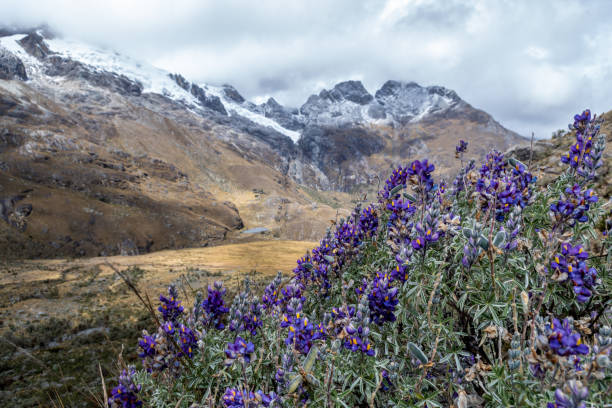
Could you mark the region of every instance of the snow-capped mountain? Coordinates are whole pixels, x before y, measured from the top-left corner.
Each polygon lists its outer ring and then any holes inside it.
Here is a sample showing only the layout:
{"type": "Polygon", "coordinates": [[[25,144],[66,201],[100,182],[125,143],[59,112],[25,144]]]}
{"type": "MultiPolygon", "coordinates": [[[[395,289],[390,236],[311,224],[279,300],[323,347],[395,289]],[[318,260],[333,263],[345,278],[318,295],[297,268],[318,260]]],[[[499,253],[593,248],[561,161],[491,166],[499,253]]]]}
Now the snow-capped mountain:
{"type": "Polygon", "coordinates": [[[347,81],[338,83],[330,90],[324,89],[317,95],[311,95],[299,109],[284,107],[271,97],[265,104],[257,105],[248,101],[231,85],[216,86],[191,82],[179,74],[171,73],[112,51],[99,49],[79,42],[56,38],[43,38],[41,31],[29,35],[19,34],[0,38],[0,49],[6,72],[14,72],[23,79],[24,73],[31,80],[37,80],[44,76],[69,76],[80,70],[94,76],[112,75],[132,82],[130,93],[155,93],[184,104],[187,108],[196,110],[206,108],[226,116],[238,116],[286,136],[296,143],[307,126],[332,126],[381,124],[397,126],[417,122],[430,115],[460,107],[464,103],[455,92],[439,86],[422,87],[414,82],[388,81],[371,96],[360,81],[347,81]],[[26,69],[18,72],[16,65],[20,59],[26,69]]]}
{"type": "Polygon", "coordinates": [[[114,52],[79,42],[46,35],[45,31],[0,32],[0,203],[4,221],[14,229],[0,230],[0,239],[10,243],[3,247],[27,252],[29,256],[129,253],[197,245],[223,240],[242,227],[266,227],[285,239],[315,239],[325,230],[324,220],[334,217],[335,211],[320,194],[375,191],[378,181],[398,165],[418,157],[434,161],[439,175],[448,174],[458,167],[453,154],[458,138],[470,142],[469,156],[477,158],[492,148],[505,149],[524,140],[502,126],[484,111],[473,108],[453,91],[440,87],[423,87],[413,82],[388,81],[372,94],[358,81],[344,81],[310,96],[301,107],[287,107],[272,98],[259,105],[247,100],[232,85],[214,85],[198,82],[114,52]],[[256,190],[259,198],[245,199],[256,190]],[[20,204],[30,196],[30,207],[20,204]],[[123,226],[118,235],[114,226],[123,226]]]}

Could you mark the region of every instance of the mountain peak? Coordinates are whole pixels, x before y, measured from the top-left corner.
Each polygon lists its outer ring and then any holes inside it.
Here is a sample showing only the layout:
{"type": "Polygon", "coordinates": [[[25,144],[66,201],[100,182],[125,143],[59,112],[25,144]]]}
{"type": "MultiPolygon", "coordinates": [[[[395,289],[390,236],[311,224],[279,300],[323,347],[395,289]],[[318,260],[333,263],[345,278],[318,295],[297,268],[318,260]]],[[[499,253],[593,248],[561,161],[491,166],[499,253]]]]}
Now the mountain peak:
{"type": "Polygon", "coordinates": [[[347,81],[344,81],[337,84],[334,87],[328,94],[335,96],[337,100],[337,95],[341,95],[342,98],[355,103],[362,105],[366,104],[373,100],[373,96],[368,92],[364,86],[361,81],[351,80],[347,81]]]}
{"type": "Polygon", "coordinates": [[[246,101],[244,97],[236,90],[236,88],[231,85],[227,84],[225,84],[221,87],[223,87],[223,91],[225,96],[231,100],[239,104],[241,104],[245,102],[246,101]]]}
{"type": "Polygon", "coordinates": [[[388,96],[393,95],[397,95],[404,89],[421,89],[421,86],[415,82],[409,82],[394,80],[387,80],[382,86],[375,94],[376,98],[388,96]]]}

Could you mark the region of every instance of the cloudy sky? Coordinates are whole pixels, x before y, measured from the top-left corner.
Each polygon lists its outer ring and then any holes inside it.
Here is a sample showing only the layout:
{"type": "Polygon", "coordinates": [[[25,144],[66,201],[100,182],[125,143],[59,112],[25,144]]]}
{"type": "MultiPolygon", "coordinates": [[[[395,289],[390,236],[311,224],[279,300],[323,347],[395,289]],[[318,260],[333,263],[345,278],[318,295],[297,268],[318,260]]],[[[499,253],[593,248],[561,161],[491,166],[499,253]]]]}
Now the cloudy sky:
{"type": "Polygon", "coordinates": [[[507,1],[367,0],[242,1],[230,0],[146,0],[62,1],[0,0],[0,24],[32,25],[45,22],[62,35],[108,47],[197,81],[216,84],[231,83],[247,98],[258,101],[270,96],[287,105],[298,106],[311,94],[345,79],[360,79],[372,94],[388,79],[415,81],[423,85],[441,85],[453,89],[469,103],[490,113],[505,126],[527,136],[533,130],[538,137],[547,137],[553,129],[565,128],[573,114],[588,106],[596,112],[612,110],[612,1],[572,1],[550,0],[507,1]]]}

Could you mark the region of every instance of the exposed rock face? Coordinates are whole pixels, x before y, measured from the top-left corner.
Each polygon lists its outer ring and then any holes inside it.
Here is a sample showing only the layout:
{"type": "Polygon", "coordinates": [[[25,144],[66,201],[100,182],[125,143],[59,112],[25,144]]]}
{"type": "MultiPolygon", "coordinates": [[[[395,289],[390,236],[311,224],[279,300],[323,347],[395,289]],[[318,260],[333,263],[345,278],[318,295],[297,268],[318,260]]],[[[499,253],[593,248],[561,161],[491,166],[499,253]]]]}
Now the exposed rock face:
{"type": "Polygon", "coordinates": [[[230,85],[226,84],[224,85],[223,86],[223,91],[226,97],[235,102],[239,104],[241,104],[245,102],[246,101],[234,87],[230,85]]]}
{"type": "Polygon", "coordinates": [[[172,79],[183,89],[187,91],[191,90],[191,84],[180,74],[172,74],[172,73],[168,76],[172,79]]]}
{"type": "Polygon", "coordinates": [[[364,105],[372,101],[373,97],[367,91],[360,81],[346,81],[337,84],[330,92],[323,91],[320,95],[321,97],[329,99],[333,101],[339,101],[343,99],[362,105],[364,105]]]}
{"type": "MultiPolygon", "coordinates": [[[[132,254],[167,248],[207,245],[224,240],[243,227],[267,227],[273,235],[296,239],[315,239],[326,227],[315,222],[336,212],[329,206],[312,204],[326,193],[372,191],[393,167],[416,158],[428,157],[444,175],[458,166],[452,155],[458,138],[470,141],[470,154],[477,158],[493,147],[503,149],[524,140],[500,125],[490,115],[471,106],[444,87],[422,87],[412,82],[388,81],[372,96],[360,81],[345,81],[311,96],[300,109],[285,107],[271,97],[260,106],[248,101],[231,85],[216,86],[192,83],[177,72],[172,74],[116,54],[63,40],[46,38],[38,31],[0,38],[0,81],[0,183],[3,197],[13,196],[27,188],[35,189],[29,198],[35,211],[28,217],[27,236],[14,228],[0,230],[0,242],[11,242],[6,248],[32,256],[132,254]],[[241,202],[244,191],[266,191],[266,200],[241,202]],[[110,233],[116,224],[122,226],[121,234],[110,233]]],[[[23,219],[31,212],[25,207],[12,211],[23,219]]]]}
{"type": "Polygon", "coordinates": [[[265,117],[270,118],[285,128],[296,131],[304,129],[304,124],[297,118],[298,110],[296,109],[290,109],[280,105],[274,98],[270,98],[265,103],[259,106],[265,117]]]}
{"type": "Polygon", "coordinates": [[[27,226],[26,218],[32,213],[32,204],[17,204],[21,201],[26,198],[26,194],[19,194],[5,198],[0,198],[0,215],[3,220],[16,229],[21,232],[25,231],[27,226]]]}
{"type": "Polygon", "coordinates": [[[43,59],[48,56],[51,52],[47,45],[44,41],[44,38],[39,34],[35,32],[29,34],[19,41],[19,42],[27,53],[39,59],[43,59]]]}
{"type": "Polygon", "coordinates": [[[202,88],[201,89],[198,85],[192,84],[191,89],[191,93],[200,101],[202,105],[224,115],[227,115],[227,112],[219,97],[212,95],[207,95],[202,88]]]}
{"type": "Polygon", "coordinates": [[[27,75],[24,64],[19,58],[0,47],[0,79],[8,80],[15,79],[28,80],[27,75]]]}
{"type": "Polygon", "coordinates": [[[142,84],[131,80],[123,75],[119,75],[111,72],[100,72],[92,71],[83,64],[73,60],[60,57],[60,56],[51,55],[46,58],[48,63],[46,70],[46,74],[50,76],[62,76],[73,79],[82,79],[87,81],[96,86],[102,87],[121,94],[126,95],[140,96],[142,92],[143,88],[142,84]]]}
{"type": "Polygon", "coordinates": [[[461,102],[460,98],[454,92],[441,87],[430,87],[424,88],[413,82],[387,81],[375,94],[376,101],[385,108],[383,110],[399,123],[406,124],[412,120],[426,114],[433,114],[447,110],[461,102]]]}

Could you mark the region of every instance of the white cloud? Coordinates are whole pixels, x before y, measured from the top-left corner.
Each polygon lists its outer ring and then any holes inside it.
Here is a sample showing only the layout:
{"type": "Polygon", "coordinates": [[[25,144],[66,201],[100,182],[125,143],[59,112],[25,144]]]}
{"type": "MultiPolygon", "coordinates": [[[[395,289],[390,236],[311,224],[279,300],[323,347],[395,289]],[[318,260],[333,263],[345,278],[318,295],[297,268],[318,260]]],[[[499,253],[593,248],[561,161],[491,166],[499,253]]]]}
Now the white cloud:
{"type": "Polygon", "coordinates": [[[46,22],[66,36],[110,47],[200,82],[231,83],[247,98],[259,100],[272,96],[282,103],[298,106],[309,96],[344,79],[361,79],[372,93],[387,79],[413,80],[425,85],[442,85],[455,90],[468,102],[489,112],[503,124],[523,134],[547,135],[556,128],[565,127],[572,115],[586,107],[599,111],[612,109],[612,25],[607,21],[612,12],[612,2],[603,0],[586,3],[576,0],[508,1],[486,0],[451,0],[442,2],[431,0],[336,0],[283,1],[279,0],[240,1],[186,0],[161,1],[141,0],[122,1],[0,0],[0,23],[29,25],[46,22]]]}

